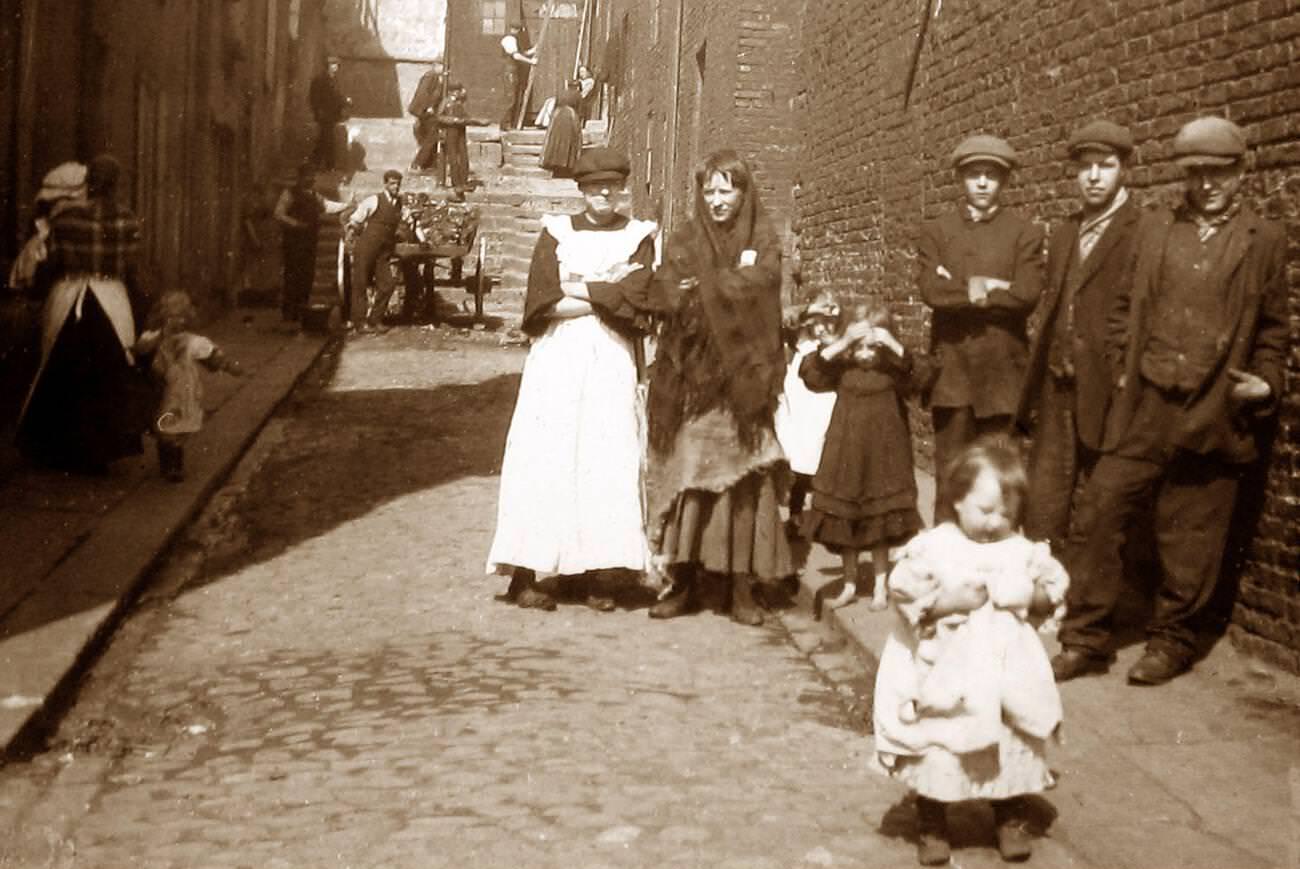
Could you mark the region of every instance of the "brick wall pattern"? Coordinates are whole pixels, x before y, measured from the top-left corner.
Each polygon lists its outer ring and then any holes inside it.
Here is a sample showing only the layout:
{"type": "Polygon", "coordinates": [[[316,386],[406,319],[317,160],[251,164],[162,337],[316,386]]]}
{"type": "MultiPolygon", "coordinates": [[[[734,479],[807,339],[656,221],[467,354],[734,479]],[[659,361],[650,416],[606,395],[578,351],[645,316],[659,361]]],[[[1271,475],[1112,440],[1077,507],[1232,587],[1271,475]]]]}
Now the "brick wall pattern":
{"type": "Polygon", "coordinates": [[[961,137],[983,131],[1010,139],[1024,160],[1010,187],[1006,203],[1050,227],[1072,210],[1076,195],[1063,146],[1071,130],[1091,118],[1104,117],[1129,125],[1138,141],[1129,183],[1140,203],[1177,201],[1181,172],[1170,159],[1171,138],[1181,124],[1200,114],[1223,114],[1246,128],[1253,155],[1246,194],[1266,215],[1288,224],[1293,350],[1272,453],[1256,485],[1247,485],[1242,516],[1248,538],[1230,633],[1243,648],[1300,672],[1300,417],[1300,85],[1300,0],[1124,0],[1101,3],[1040,3],[1033,0],[936,0],[920,50],[913,88],[906,110],[904,89],[923,14],[914,0],[879,0],[866,12],[859,0],[810,0],[803,17],[797,124],[802,136],[798,211],[804,294],[826,289],[846,296],[869,295],[892,299],[900,313],[908,343],[924,345],[927,314],[915,292],[914,244],[920,222],[950,207],[959,193],[947,157],[961,137]]]}

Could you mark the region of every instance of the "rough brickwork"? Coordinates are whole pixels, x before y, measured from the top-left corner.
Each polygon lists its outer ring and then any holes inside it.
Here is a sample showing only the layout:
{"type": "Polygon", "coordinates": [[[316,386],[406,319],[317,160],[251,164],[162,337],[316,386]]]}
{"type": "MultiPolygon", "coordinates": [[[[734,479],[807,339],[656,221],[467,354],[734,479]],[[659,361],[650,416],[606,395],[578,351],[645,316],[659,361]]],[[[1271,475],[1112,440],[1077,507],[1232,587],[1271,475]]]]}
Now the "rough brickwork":
{"type": "Polygon", "coordinates": [[[734,148],[756,168],[761,193],[779,227],[789,237],[799,140],[790,109],[797,91],[797,63],[802,3],[788,0],[717,0],[713,2],[662,0],[618,0],[609,12],[612,33],[622,33],[621,74],[612,80],[619,92],[612,124],[612,143],[628,150],[634,164],[634,200],[636,208],[648,215],[659,214],[672,225],[690,215],[692,171],[704,156],[719,148],[734,148]]]}
{"type": "Polygon", "coordinates": [[[1249,538],[1231,634],[1245,649],[1300,672],[1300,415],[1300,328],[1296,302],[1300,292],[1300,11],[1298,0],[1124,0],[1110,3],[1046,4],[1028,0],[973,0],[939,3],[920,48],[909,104],[904,109],[905,89],[922,14],[913,0],[880,0],[865,17],[859,0],[812,0],[804,17],[799,124],[803,137],[803,184],[798,206],[805,294],[823,289],[845,294],[879,294],[897,302],[909,343],[925,343],[925,310],[915,293],[914,244],[919,223],[950,206],[958,192],[946,158],[958,140],[977,131],[1007,137],[1024,157],[1006,201],[1044,224],[1054,224],[1072,208],[1074,187],[1065,162],[1064,141],[1073,127],[1102,115],[1131,126],[1138,144],[1130,183],[1140,202],[1174,201],[1181,172],[1169,159],[1170,138],[1181,124],[1199,114],[1222,113],[1246,127],[1254,155],[1247,195],[1267,214],[1289,225],[1293,348],[1274,452],[1257,485],[1247,487],[1242,531],[1249,538]]]}

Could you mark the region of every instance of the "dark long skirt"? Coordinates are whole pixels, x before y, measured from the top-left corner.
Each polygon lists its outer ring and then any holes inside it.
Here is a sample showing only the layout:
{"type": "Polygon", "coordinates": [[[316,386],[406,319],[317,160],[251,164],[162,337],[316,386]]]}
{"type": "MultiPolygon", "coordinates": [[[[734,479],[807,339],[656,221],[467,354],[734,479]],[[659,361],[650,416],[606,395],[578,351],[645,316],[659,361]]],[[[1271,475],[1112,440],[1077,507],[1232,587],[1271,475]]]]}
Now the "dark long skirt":
{"type": "Polygon", "coordinates": [[[541,167],[551,172],[556,177],[570,177],[581,151],[582,141],[582,132],[576,111],[570,106],[561,106],[556,109],[549,125],[543,148],[541,167]]]}
{"type": "Polygon", "coordinates": [[[780,496],[775,472],[757,470],[721,493],[693,489],[681,493],[665,525],[662,550],[670,564],[692,563],[710,572],[725,574],[747,574],[762,582],[775,582],[794,574],[794,569],[779,510],[780,496]]]}
{"type": "Polygon", "coordinates": [[[109,319],[93,293],[87,291],[82,302],[80,319],[70,313],[59,333],[33,391],[17,435],[18,446],[30,460],[49,467],[82,472],[102,471],[110,461],[142,453],[142,435],[152,408],[153,392],[144,374],[129,363],[109,319]]]}

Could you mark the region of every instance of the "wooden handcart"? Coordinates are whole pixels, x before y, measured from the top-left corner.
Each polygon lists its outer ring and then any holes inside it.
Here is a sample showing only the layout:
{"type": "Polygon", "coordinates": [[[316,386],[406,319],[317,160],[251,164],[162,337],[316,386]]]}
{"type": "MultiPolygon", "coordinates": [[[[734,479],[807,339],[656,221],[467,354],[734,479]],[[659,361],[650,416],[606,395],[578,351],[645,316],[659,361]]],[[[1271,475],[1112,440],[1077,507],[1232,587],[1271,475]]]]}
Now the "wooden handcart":
{"type": "MultiPolygon", "coordinates": [[[[475,319],[481,320],[484,313],[484,297],[490,289],[490,283],[483,272],[486,250],[486,237],[479,233],[476,224],[470,231],[463,244],[442,244],[399,242],[395,249],[396,257],[405,264],[421,265],[425,271],[424,284],[427,289],[433,289],[439,286],[451,286],[462,287],[473,296],[475,319]],[[439,278],[427,271],[435,269],[439,260],[448,260],[449,277],[439,278]],[[472,273],[466,267],[472,261],[472,273]]],[[[410,271],[404,267],[401,271],[404,277],[410,271]]]]}
{"type": "MultiPolygon", "coordinates": [[[[396,266],[396,279],[406,293],[411,289],[405,285],[413,271],[419,272],[426,292],[441,286],[461,287],[474,297],[474,320],[481,321],[484,315],[484,298],[491,288],[491,281],[484,271],[487,239],[475,222],[469,226],[461,244],[440,244],[405,241],[395,244],[392,266],[396,266]],[[436,274],[436,267],[439,260],[447,261],[449,276],[440,278],[436,274]],[[410,266],[421,267],[414,270],[410,266]]],[[[340,305],[346,316],[347,302],[350,293],[352,256],[345,239],[341,235],[337,242],[337,271],[336,282],[340,305]]]]}

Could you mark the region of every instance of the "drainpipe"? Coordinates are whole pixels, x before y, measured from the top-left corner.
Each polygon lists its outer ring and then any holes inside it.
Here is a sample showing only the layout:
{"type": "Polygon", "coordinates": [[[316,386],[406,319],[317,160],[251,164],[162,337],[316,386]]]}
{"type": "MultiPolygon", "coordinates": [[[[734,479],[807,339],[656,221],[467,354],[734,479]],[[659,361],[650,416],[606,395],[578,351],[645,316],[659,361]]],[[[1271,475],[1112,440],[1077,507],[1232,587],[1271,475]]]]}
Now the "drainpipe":
{"type": "Polygon", "coordinates": [[[669,151],[665,167],[665,183],[663,213],[661,218],[662,224],[662,232],[665,237],[672,227],[676,186],[676,179],[678,160],[678,132],[680,109],[681,71],[681,59],[683,36],[683,25],[685,0],[677,0],[675,31],[671,66],[673,77],[671,92],[672,105],[668,120],[668,131],[669,151]]]}

